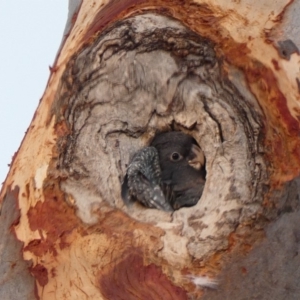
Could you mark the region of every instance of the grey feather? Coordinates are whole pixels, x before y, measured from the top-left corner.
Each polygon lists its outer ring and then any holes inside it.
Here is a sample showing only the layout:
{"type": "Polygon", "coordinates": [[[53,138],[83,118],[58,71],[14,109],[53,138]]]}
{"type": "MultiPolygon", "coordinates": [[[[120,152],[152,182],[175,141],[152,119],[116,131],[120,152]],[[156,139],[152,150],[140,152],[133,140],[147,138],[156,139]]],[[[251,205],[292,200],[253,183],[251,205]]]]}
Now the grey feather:
{"type": "Polygon", "coordinates": [[[137,152],[134,156],[128,167],[126,176],[122,185],[122,197],[125,203],[128,204],[133,201],[137,200],[147,207],[160,209],[161,210],[171,211],[173,210],[169,202],[166,201],[164,194],[161,188],[161,171],[159,163],[159,159],[157,149],[153,147],[145,147],[137,152]]]}

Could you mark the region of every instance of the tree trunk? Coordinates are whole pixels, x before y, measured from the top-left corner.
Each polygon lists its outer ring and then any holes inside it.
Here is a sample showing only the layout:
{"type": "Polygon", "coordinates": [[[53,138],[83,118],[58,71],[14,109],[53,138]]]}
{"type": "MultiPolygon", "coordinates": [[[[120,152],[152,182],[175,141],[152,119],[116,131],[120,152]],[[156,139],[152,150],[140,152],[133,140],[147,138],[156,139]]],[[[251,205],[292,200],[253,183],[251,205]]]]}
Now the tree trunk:
{"type": "Polygon", "coordinates": [[[251,299],[300,299],[299,255],[300,231],[297,221],[299,217],[299,170],[300,160],[299,119],[299,55],[297,47],[300,43],[298,25],[299,3],[286,1],[227,1],[223,0],[187,1],[98,1],[93,3],[83,0],[79,6],[77,1],[70,1],[70,14],[65,37],[42,100],[12,165],[1,192],[2,206],[0,220],[2,236],[0,251],[2,275],[0,299],[251,299]],[[136,151],[148,145],[158,131],[180,130],[193,136],[205,153],[207,177],[203,194],[197,205],[170,213],[136,205],[126,207],[121,198],[121,184],[131,157],[136,151]]]}

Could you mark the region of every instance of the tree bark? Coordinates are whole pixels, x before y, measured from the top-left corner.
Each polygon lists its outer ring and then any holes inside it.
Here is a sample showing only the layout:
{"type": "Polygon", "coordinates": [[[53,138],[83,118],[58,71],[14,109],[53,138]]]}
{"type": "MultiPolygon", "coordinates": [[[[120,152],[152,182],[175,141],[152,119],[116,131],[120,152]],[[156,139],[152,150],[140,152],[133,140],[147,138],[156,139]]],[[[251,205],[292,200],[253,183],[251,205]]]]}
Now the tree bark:
{"type": "Polygon", "coordinates": [[[300,163],[299,116],[299,37],[297,15],[300,3],[285,1],[201,1],[99,1],[94,3],[70,1],[70,14],[65,36],[42,100],[12,165],[1,192],[0,228],[3,232],[0,253],[3,278],[0,291],[0,299],[142,299],[299,299],[299,250],[300,231],[297,225],[299,214],[299,167],[300,163]],[[158,131],[180,130],[193,136],[203,150],[206,158],[206,182],[203,194],[197,205],[170,213],[134,205],[126,208],[121,198],[121,184],[131,157],[136,151],[148,145],[158,131]]]}

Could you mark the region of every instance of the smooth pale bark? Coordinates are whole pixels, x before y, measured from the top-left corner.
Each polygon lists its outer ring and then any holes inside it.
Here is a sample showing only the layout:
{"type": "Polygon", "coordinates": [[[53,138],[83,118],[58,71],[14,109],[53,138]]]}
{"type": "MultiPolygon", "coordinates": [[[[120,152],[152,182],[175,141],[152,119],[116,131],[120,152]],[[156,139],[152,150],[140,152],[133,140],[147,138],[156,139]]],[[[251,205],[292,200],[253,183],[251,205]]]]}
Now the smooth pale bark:
{"type": "Polygon", "coordinates": [[[299,69],[297,13],[300,5],[286,1],[173,1],[100,1],[93,3],[83,0],[80,6],[76,1],[70,3],[70,15],[65,36],[44,95],[22,144],[14,159],[1,193],[2,206],[0,223],[4,238],[1,243],[1,268],[5,276],[1,282],[0,299],[49,299],[199,299],[300,299],[298,284],[300,277],[298,253],[300,234],[297,224],[299,217],[299,84],[298,73],[299,69]],[[120,196],[121,183],[131,156],[139,149],[149,144],[155,133],[162,130],[181,130],[194,136],[205,153],[207,177],[204,193],[196,206],[178,210],[172,214],[139,206],[125,207],[120,196]],[[210,284],[208,278],[220,282],[216,290],[203,287],[210,284]]]}

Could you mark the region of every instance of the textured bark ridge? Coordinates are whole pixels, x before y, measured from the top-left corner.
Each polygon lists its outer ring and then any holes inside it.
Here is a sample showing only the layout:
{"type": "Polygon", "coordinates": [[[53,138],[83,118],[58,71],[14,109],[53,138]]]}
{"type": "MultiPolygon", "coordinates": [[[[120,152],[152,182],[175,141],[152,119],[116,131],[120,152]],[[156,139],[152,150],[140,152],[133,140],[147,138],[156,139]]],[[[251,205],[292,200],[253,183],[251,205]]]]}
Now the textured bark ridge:
{"type": "Polygon", "coordinates": [[[85,223],[93,223],[98,219],[90,212],[94,209],[108,209],[106,203],[122,210],[137,220],[147,223],[153,223],[165,230],[163,256],[176,260],[187,252],[194,258],[203,259],[215,252],[229,248],[228,236],[242,224],[248,224],[262,214],[263,189],[267,186],[267,172],[263,157],[263,142],[260,137],[264,128],[262,113],[254,97],[248,92],[241,73],[223,62],[221,54],[216,54],[213,43],[189,30],[173,19],[150,13],[133,17],[116,23],[111,26],[70,60],[61,82],[53,108],[59,122],[65,121],[70,133],[60,139],[57,167],[67,179],[61,185],[78,210],[78,214],[85,223]],[[203,195],[196,206],[179,210],[172,214],[136,206],[128,208],[124,206],[120,196],[121,183],[131,156],[139,149],[149,144],[156,132],[162,130],[181,130],[192,135],[204,151],[206,158],[207,179],[203,195]],[[181,246],[172,244],[174,235],[182,235],[181,246]]]}

